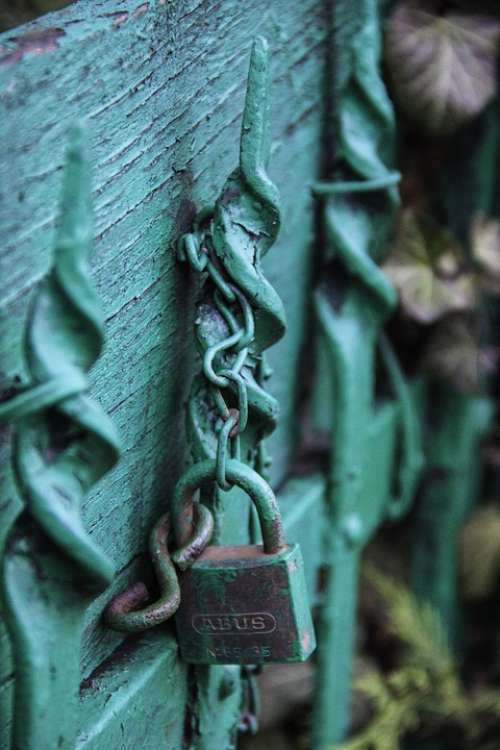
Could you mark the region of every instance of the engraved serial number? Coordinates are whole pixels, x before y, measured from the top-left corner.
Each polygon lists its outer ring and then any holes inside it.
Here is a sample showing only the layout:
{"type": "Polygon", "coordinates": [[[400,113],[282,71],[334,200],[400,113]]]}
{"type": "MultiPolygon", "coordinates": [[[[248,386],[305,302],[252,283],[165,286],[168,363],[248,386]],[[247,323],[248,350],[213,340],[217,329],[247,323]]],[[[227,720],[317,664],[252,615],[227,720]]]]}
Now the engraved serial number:
{"type": "Polygon", "coordinates": [[[206,648],[206,654],[209,659],[233,659],[237,660],[244,659],[257,659],[270,658],[272,655],[271,647],[266,645],[256,645],[248,647],[235,646],[224,644],[220,646],[211,646],[206,648]]]}
{"type": "Polygon", "coordinates": [[[263,612],[258,612],[254,613],[237,613],[207,614],[197,614],[192,617],[192,625],[195,631],[204,635],[250,635],[272,633],[276,628],[276,621],[273,615],[263,612]]]}

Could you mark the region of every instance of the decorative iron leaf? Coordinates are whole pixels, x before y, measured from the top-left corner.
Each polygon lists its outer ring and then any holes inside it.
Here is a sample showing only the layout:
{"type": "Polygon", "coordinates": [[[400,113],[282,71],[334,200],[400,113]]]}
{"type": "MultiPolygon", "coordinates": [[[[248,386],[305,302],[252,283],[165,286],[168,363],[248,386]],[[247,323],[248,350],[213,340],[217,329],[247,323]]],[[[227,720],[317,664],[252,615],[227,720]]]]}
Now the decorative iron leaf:
{"type": "Polygon", "coordinates": [[[396,7],[388,23],[385,44],[385,55],[394,94],[404,112],[417,120],[430,133],[439,134],[452,132],[479,113],[494,96],[497,90],[497,57],[500,39],[500,19],[487,15],[469,14],[454,10],[442,11],[443,3],[436,0],[402,0],[396,7]]]}
{"type": "Polygon", "coordinates": [[[409,317],[423,324],[432,323],[450,312],[468,310],[474,306],[475,286],[472,276],[465,270],[465,260],[461,246],[449,231],[442,228],[429,218],[417,217],[413,211],[407,210],[401,214],[393,250],[382,268],[394,284],[399,294],[402,308],[409,317]]]}

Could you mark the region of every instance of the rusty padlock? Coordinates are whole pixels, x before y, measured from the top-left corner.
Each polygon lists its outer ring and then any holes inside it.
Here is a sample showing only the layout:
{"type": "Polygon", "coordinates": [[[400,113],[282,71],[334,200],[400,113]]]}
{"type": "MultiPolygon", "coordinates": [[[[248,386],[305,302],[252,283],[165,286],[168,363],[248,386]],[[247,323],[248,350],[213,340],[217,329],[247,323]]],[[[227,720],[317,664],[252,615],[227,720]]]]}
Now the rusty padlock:
{"type": "Polygon", "coordinates": [[[273,491],[263,478],[252,469],[238,460],[229,459],[226,466],[226,478],[247,493],[257,508],[264,545],[227,546],[209,545],[191,565],[192,553],[188,542],[192,529],[194,495],[204,482],[215,480],[216,461],[207,460],[193,465],[181,478],[176,487],[172,504],[172,518],[177,551],[171,556],[179,568],[185,571],[180,575],[181,605],[175,616],[178,639],[182,659],[188,663],[209,664],[254,664],[270,662],[305,661],[315,648],[315,636],[307,597],[302,556],[298,544],[287,545],[284,540],[281,517],[273,491]]]}

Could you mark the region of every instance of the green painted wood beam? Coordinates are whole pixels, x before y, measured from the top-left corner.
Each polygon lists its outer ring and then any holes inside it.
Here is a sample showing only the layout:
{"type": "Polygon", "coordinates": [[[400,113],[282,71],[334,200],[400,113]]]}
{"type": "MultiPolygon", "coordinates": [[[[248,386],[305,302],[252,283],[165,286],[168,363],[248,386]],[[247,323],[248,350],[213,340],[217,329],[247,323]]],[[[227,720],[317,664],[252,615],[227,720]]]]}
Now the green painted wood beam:
{"type": "MultiPolygon", "coordinates": [[[[295,405],[299,384],[298,364],[305,336],[314,221],[313,203],[307,186],[316,178],[320,156],[323,62],[328,31],[321,0],[310,0],[290,6],[288,2],[202,3],[195,0],[156,2],[97,0],[91,4],[82,1],[0,37],[0,110],[4,127],[0,153],[0,177],[4,191],[0,217],[7,241],[0,254],[0,388],[9,388],[17,375],[24,375],[20,352],[22,332],[32,291],[48,269],[66,131],[75,117],[88,120],[95,214],[93,278],[106,313],[106,349],[91,378],[92,393],[112,417],[122,437],[124,452],[119,468],[89,495],[83,506],[84,522],[92,537],[113,560],[119,571],[116,583],[87,608],[82,641],[82,674],[89,675],[121,645],[121,636],[105,631],[99,618],[109,595],[137,577],[151,524],[163,508],[184,461],[183,416],[179,408],[193,368],[191,330],[195,291],[186,272],[174,262],[174,242],[187,229],[197,209],[214,200],[223,177],[235,166],[248,56],[253,35],[264,32],[273,47],[271,174],[282,195],[283,226],[275,250],[265,259],[265,271],[285,301],[291,334],[270,355],[274,374],[270,386],[282,405],[282,421],[269,447],[274,458],[273,481],[280,484],[291,468],[297,426],[295,405]]],[[[10,474],[4,472],[10,447],[8,442],[1,445],[2,523],[17,510],[10,474]]],[[[0,678],[7,705],[13,669],[7,642],[1,637],[0,678]]],[[[235,534],[241,526],[239,514],[227,519],[235,534]]],[[[169,693],[178,710],[185,696],[169,693]]]]}
{"type": "Polygon", "coordinates": [[[186,669],[176,657],[177,648],[174,638],[166,627],[143,636],[135,637],[116,651],[91,674],[82,681],[80,695],[79,731],[75,750],[102,750],[107,747],[116,750],[134,750],[139,747],[148,747],[149,737],[154,737],[166,748],[178,748],[182,746],[187,707],[187,696],[186,669]],[[167,699],[175,694],[176,700],[167,699]]]}

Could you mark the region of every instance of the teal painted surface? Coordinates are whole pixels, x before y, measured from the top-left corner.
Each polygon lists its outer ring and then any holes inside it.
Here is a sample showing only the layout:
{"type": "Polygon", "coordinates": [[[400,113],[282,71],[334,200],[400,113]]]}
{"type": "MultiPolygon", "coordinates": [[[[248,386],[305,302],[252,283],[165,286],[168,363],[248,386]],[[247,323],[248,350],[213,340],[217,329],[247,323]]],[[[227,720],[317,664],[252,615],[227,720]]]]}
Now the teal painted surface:
{"type": "MultiPolygon", "coordinates": [[[[291,332],[269,357],[274,374],[269,387],[281,404],[281,422],[268,447],[274,458],[273,483],[280,483],[292,467],[297,427],[295,404],[300,378],[297,364],[305,334],[313,227],[313,203],[307,188],[317,174],[320,146],[323,62],[327,32],[322,2],[268,3],[126,2],[107,2],[79,2],[57,15],[45,16],[34,28],[47,30],[38,37],[36,52],[25,43],[21,31],[1,37],[0,98],[4,131],[0,155],[0,170],[4,194],[0,215],[7,239],[0,258],[0,333],[2,388],[10,388],[16,375],[26,376],[21,355],[21,338],[29,302],[39,281],[48,270],[64,146],[64,135],[74,118],[88,118],[95,218],[92,277],[106,313],[106,348],[91,376],[91,393],[114,420],[122,439],[124,452],[117,470],[86,497],[82,507],[84,524],[94,541],[111,557],[119,573],[109,588],[86,608],[82,638],[80,678],[85,679],[122,644],[122,637],[105,630],[99,620],[105,603],[132,580],[151,573],[143,561],[148,531],[163,507],[184,464],[183,415],[179,408],[193,369],[192,321],[195,289],[188,271],[176,265],[174,242],[187,229],[197,209],[213,202],[220,189],[220,179],[234,168],[250,40],[257,33],[265,33],[272,45],[271,176],[281,190],[283,224],[274,251],[263,260],[266,274],[284,300],[291,332]]],[[[205,735],[205,746],[218,749],[232,743],[240,702],[238,687],[223,700],[219,722],[205,735]]],[[[7,639],[0,635],[0,694],[10,716],[12,665],[7,639]]],[[[2,523],[16,514],[19,501],[9,472],[2,471],[2,523]]],[[[239,505],[233,504],[225,523],[234,540],[246,536],[239,505]]],[[[217,698],[219,684],[198,674],[198,700],[217,698]]],[[[180,715],[186,703],[183,683],[174,694],[165,682],[164,693],[180,715]]],[[[109,733],[130,731],[124,700],[123,718],[109,716],[109,733]]],[[[152,747],[162,735],[154,722],[142,727],[152,747]]],[[[211,723],[207,712],[199,722],[192,718],[194,740],[211,723]]],[[[153,687],[145,680],[141,699],[146,706],[153,687]]],[[[1,448],[3,467],[11,446],[7,436],[1,448]]],[[[131,677],[131,684],[140,679],[140,665],[131,677]]],[[[1,742],[7,747],[5,722],[1,742]]]]}
{"type": "Polygon", "coordinates": [[[133,750],[139,747],[154,747],[150,738],[154,738],[157,747],[167,750],[176,750],[182,746],[186,713],[184,708],[188,700],[185,666],[180,663],[176,656],[176,647],[172,634],[165,631],[158,631],[137,638],[126,647],[113,653],[97,670],[86,678],[81,687],[80,716],[80,730],[74,750],[101,750],[106,747],[115,750],[133,750]],[[164,700],[165,693],[176,696],[176,700],[164,700]]]}

